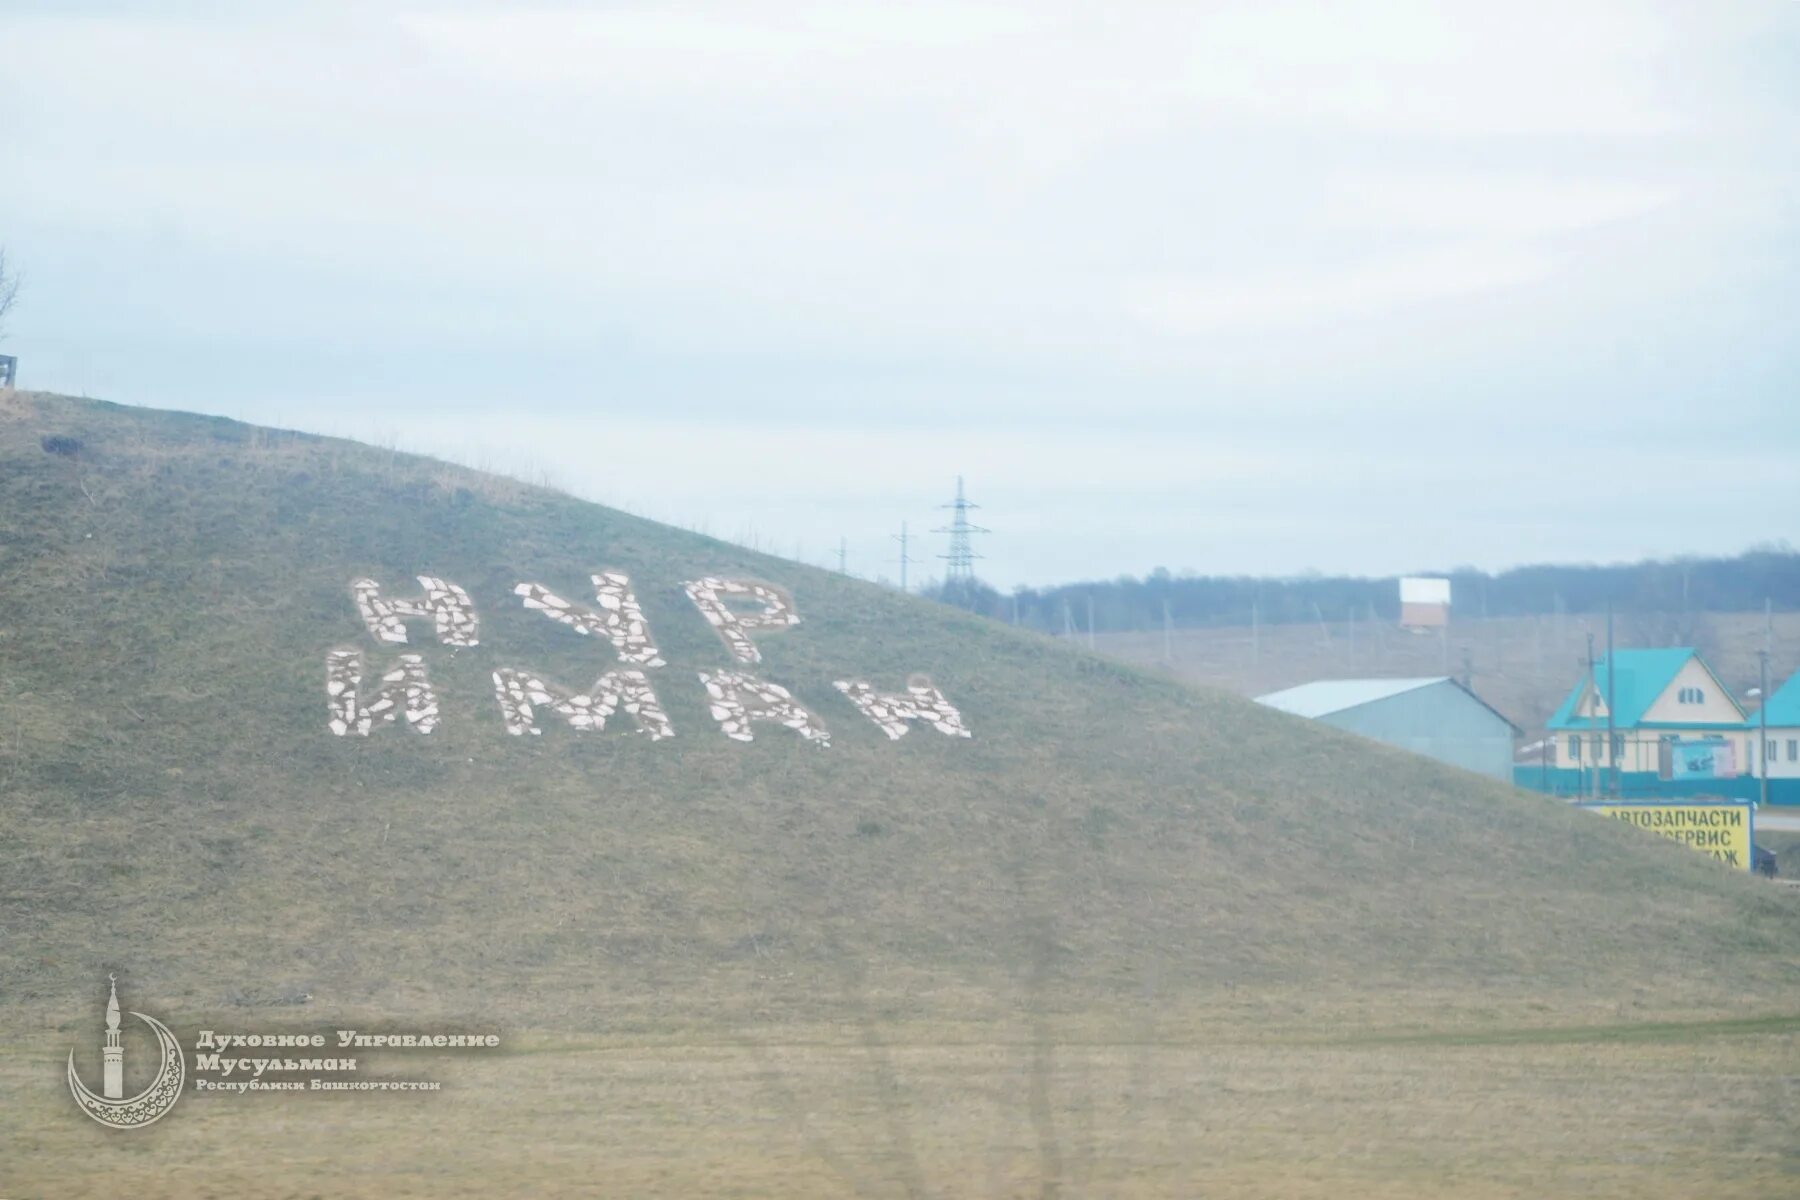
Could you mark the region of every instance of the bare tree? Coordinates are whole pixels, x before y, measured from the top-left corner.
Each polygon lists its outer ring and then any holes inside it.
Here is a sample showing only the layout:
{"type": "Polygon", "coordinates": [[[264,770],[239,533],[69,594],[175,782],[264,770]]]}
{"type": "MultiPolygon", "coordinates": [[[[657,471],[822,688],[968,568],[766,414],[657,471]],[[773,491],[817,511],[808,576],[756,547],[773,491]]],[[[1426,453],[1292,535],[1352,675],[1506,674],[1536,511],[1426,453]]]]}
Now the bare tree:
{"type": "Polygon", "coordinates": [[[5,249],[0,247],[0,333],[4,332],[6,318],[16,302],[20,288],[20,281],[16,273],[8,270],[5,249]]]}

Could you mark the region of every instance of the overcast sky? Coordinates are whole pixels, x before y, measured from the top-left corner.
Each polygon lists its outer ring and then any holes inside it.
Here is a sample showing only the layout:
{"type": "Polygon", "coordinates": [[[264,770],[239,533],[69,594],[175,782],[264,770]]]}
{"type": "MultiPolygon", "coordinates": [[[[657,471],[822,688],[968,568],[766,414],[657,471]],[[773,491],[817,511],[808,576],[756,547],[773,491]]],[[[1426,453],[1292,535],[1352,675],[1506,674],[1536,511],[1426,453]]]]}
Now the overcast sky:
{"type": "Polygon", "coordinates": [[[710,5],[0,3],[0,237],[28,287],[0,351],[20,355],[22,385],[367,438],[553,480],[577,494],[821,562],[846,538],[853,572],[892,575],[899,524],[930,530],[961,472],[989,527],[982,573],[1001,587],[1150,571],[1363,573],[1736,550],[1800,531],[1800,6],[1792,3],[1140,4],[731,3],[710,5]]]}

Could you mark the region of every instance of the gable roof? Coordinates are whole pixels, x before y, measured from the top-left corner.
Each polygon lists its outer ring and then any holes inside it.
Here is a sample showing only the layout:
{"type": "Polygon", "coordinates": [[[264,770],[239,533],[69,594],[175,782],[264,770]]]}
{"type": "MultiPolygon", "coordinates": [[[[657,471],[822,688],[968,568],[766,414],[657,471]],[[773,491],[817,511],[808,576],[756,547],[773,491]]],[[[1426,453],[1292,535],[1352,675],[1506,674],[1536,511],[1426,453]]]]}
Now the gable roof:
{"type": "Polygon", "coordinates": [[[1257,697],[1255,702],[1298,716],[1315,719],[1438,684],[1449,683],[1502,720],[1517,734],[1521,732],[1514,723],[1451,676],[1430,677],[1345,679],[1315,681],[1257,697]]]}
{"type": "Polygon", "coordinates": [[[1439,677],[1346,679],[1314,681],[1257,697],[1257,702],[1301,717],[1316,718],[1446,681],[1447,675],[1439,677]]]}
{"type": "MultiPolygon", "coordinates": [[[[1594,666],[1593,683],[1603,701],[1611,694],[1613,705],[1612,724],[1617,728],[1628,728],[1640,724],[1645,713],[1671,684],[1690,659],[1698,659],[1694,648],[1679,647],[1662,649],[1635,649],[1615,650],[1611,661],[1602,658],[1594,666]]],[[[1584,678],[1573,687],[1547,724],[1549,729],[1574,729],[1605,728],[1606,719],[1573,715],[1588,687],[1588,680],[1584,678]]],[[[1735,708],[1737,703],[1702,660],[1698,660],[1724,696],[1735,708]]]]}
{"type": "Polygon", "coordinates": [[[1762,713],[1766,712],[1766,724],[1773,726],[1800,727],[1800,673],[1796,673],[1772,693],[1765,701],[1762,710],[1747,717],[1746,724],[1759,727],[1764,721],[1762,713]]]}

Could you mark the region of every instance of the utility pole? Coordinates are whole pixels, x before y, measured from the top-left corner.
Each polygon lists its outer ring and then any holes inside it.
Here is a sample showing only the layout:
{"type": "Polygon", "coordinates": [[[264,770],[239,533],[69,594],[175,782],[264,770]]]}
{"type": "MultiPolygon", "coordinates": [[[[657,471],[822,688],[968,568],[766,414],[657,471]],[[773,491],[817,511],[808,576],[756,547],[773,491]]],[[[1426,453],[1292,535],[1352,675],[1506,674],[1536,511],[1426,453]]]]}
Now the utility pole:
{"type": "MultiPolygon", "coordinates": [[[[1598,689],[1594,651],[1594,636],[1590,629],[1586,634],[1587,656],[1587,669],[1589,677],[1589,692],[1597,697],[1598,689]]],[[[1581,789],[1584,794],[1588,791],[1587,782],[1583,779],[1581,789]]],[[[1592,721],[1590,716],[1588,729],[1592,729],[1592,721]]],[[[1590,747],[1592,739],[1587,739],[1590,747]]],[[[1595,791],[1599,790],[1596,785],[1595,791]]]]}
{"type": "Polygon", "coordinates": [[[1606,611],[1607,623],[1607,651],[1608,679],[1606,700],[1609,773],[1608,785],[1610,794],[1616,798],[1619,794],[1619,780],[1618,747],[1615,730],[1615,682],[1617,674],[1614,656],[1614,625],[1612,604],[1609,600],[1606,611]]]}
{"type": "Polygon", "coordinates": [[[1765,649],[1759,653],[1759,680],[1761,694],[1759,708],[1759,738],[1758,757],[1761,767],[1760,773],[1759,807],[1766,810],[1768,803],[1768,760],[1769,742],[1767,736],[1767,711],[1769,699],[1768,678],[1769,651],[1765,649]]]}
{"type": "Polygon", "coordinates": [[[953,518],[947,526],[937,528],[933,532],[950,534],[948,553],[938,556],[946,561],[946,583],[959,581],[972,582],[974,578],[973,560],[984,557],[973,550],[971,535],[992,532],[968,522],[967,512],[980,507],[966,500],[963,477],[959,475],[957,479],[956,495],[954,501],[939,507],[953,511],[953,518]]]}
{"type": "Polygon", "coordinates": [[[907,523],[903,522],[900,534],[891,536],[899,543],[900,553],[898,557],[900,590],[904,593],[908,591],[907,570],[909,564],[918,561],[911,558],[908,553],[909,537],[907,523]]]}
{"type": "Polygon", "coordinates": [[[1089,592],[1086,598],[1086,629],[1087,645],[1090,650],[1094,649],[1095,644],[1094,613],[1093,593],[1089,592]]]}

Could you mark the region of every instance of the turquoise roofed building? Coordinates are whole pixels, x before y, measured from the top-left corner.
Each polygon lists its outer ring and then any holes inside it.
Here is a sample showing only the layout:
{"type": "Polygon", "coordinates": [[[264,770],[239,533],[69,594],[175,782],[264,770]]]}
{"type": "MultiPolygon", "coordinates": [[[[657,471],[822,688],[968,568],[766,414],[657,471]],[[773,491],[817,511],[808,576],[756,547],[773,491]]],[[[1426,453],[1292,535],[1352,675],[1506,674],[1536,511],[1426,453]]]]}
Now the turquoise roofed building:
{"type": "Polygon", "coordinates": [[[1800,673],[1792,676],[1768,697],[1762,709],[1750,714],[1745,721],[1753,744],[1760,741],[1753,769],[1760,773],[1766,760],[1770,802],[1800,804],[1800,673]]]}
{"type": "MultiPolygon", "coordinates": [[[[1515,768],[1515,780],[1522,785],[1571,796],[1611,793],[1617,771],[1617,794],[1630,798],[1676,797],[1710,795],[1755,798],[1756,736],[1741,705],[1693,648],[1621,649],[1602,659],[1571,690],[1547,724],[1549,739],[1540,763],[1515,768]]],[[[1796,779],[1800,781],[1800,755],[1796,755],[1796,779]]],[[[1794,736],[1800,741],[1799,720],[1794,736]]],[[[1800,690],[1793,700],[1800,707],[1800,690]]]]}

